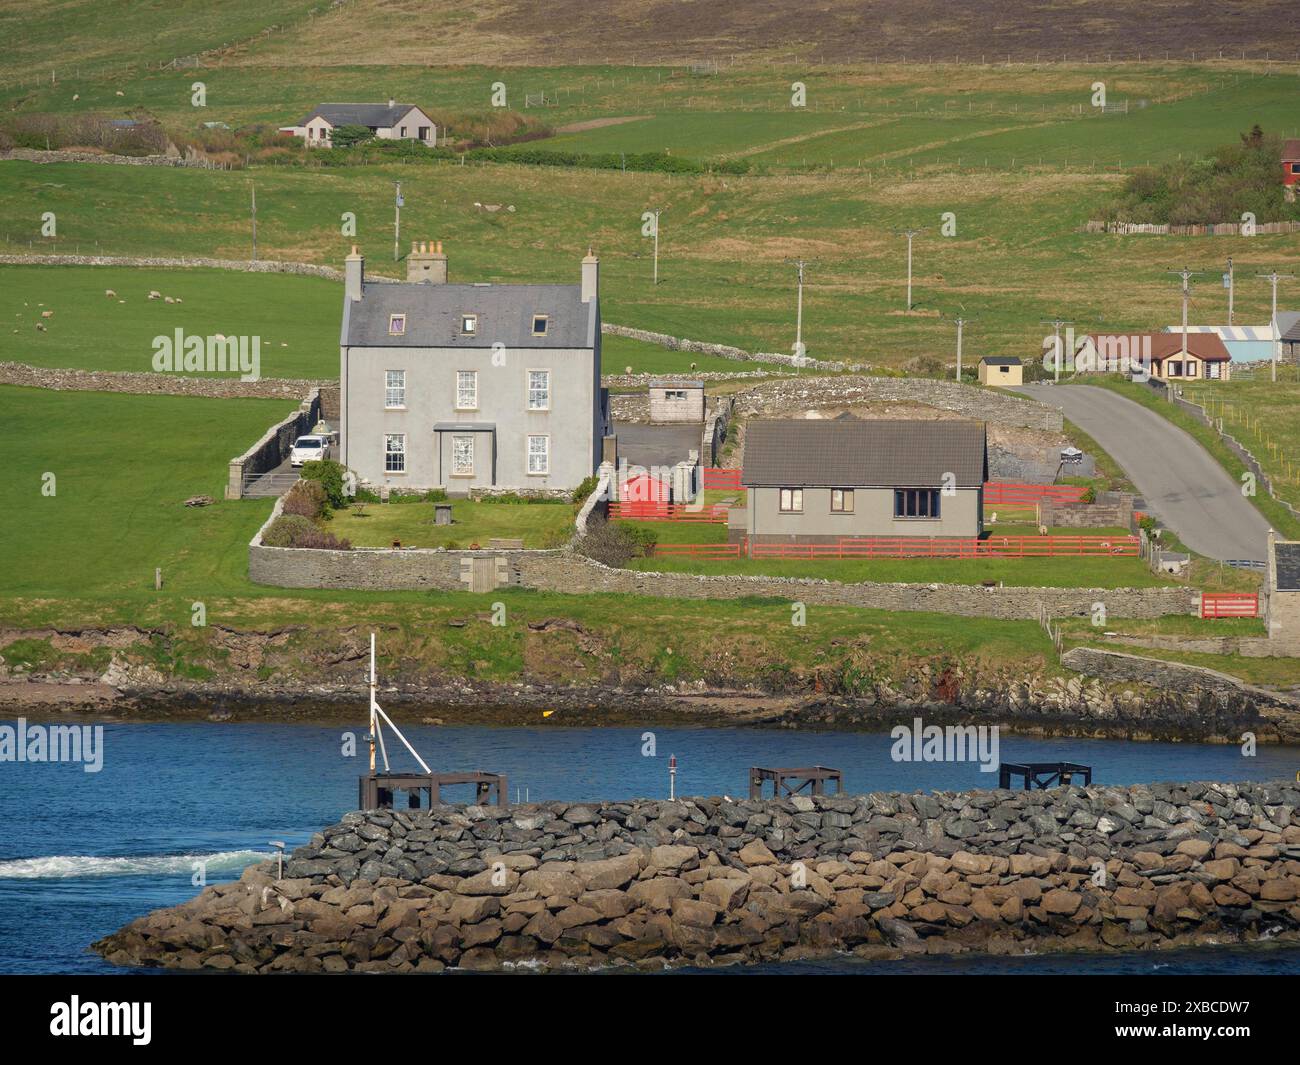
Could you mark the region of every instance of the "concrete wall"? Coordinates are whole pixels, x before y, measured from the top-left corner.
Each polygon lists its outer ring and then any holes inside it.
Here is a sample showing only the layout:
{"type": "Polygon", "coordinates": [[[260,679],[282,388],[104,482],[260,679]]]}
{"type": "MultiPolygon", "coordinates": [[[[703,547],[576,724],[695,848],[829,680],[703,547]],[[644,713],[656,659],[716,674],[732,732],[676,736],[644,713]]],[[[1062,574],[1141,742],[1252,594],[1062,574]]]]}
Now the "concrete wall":
{"type": "Polygon", "coordinates": [[[1091,528],[1130,527],[1133,511],[1132,496],[1126,496],[1121,502],[1113,504],[1093,503],[1068,503],[1045,501],[1040,505],[1040,520],[1042,524],[1051,527],[1091,528]]]}
{"type": "Polygon", "coordinates": [[[819,487],[803,488],[803,513],[781,513],[780,508],[780,489],[767,487],[749,488],[747,495],[748,524],[750,540],[771,541],[794,541],[812,539],[836,540],[841,537],[890,536],[978,536],[982,530],[982,490],[959,488],[950,496],[940,494],[940,518],[936,520],[920,519],[898,519],[894,517],[894,488],[854,488],[854,509],[852,513],[831,512],[831,489],[819,487]]]}
{"type": "Polygon", "coordinates": [[[649,414],[651,423],[701,423],[704,419],[705,404],[703,387],[681,385],[651,385],[649,389],[649,414]]]}

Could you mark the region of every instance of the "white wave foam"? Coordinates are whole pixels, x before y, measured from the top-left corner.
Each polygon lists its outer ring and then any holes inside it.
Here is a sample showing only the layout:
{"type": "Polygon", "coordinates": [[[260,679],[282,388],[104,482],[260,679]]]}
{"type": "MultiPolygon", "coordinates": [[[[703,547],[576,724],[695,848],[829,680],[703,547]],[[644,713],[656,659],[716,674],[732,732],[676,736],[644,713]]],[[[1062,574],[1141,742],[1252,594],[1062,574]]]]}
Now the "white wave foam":
{"type": "Polygon", "coordinates": [[[237,869],[271,857],[268,852],[247,850],[207,854],[159,855],[130,857],[111,857],[60,855],[0,861],[0,879],[67,879],[89,877],[148,875],[193,874],[195,862],[204,862],[208,875],[237,869]]]}

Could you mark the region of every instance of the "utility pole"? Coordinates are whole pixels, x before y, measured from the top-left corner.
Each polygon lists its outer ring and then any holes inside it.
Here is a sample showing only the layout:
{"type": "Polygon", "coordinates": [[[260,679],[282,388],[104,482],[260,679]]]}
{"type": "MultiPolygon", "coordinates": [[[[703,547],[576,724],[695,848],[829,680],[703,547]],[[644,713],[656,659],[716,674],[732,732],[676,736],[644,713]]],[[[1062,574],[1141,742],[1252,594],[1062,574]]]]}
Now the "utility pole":
{"type": "Polygon", "coordinates": [[[1185,356],[1188,352],[1188,309],[1190,297],[1190,279],[1194,276],[1199,276],[1200,271],[1192,271],[1185,267],[1180,271],[1171,270],[1166,272],[1180,276],[1182,280],[1182,351],[1185,356]]]}
{"type": "Polygon", "coordinates": [[[963,331],[965,325],[978,319],[965,317],[964,314],[952,319],[957,328],[956,364],[956,381],[961,382],[963,339],[963,331]]]}
{"type": "Polygon", "coordinates": [[[400,212],[404,202],[401,192],[401,182],[395,182],[395,229],[393,259],[396,263],[399,259],[400,231],[400,212]]]}
{"type": "Polygon", "coordinates": [[[656,287],[658,283],[658,268],[659,232],[660,218],[663,208],[656,208],[651,211],[654,217],[653,236],[653,283],[656,287]]]}
{"type": "Polygon", "coordinates": [[[909,313],[913,306],[912,295],[913,260],[913,238],[924,231],[920,229],[913,229],[909,228],[900,232],[907,237],[908,242],[907,255],[907,298],[906,309],[909,313]]]}
{"type": "Polygon", "coordinates": [[[797,260],[786,260],[786,262],[795,266],[797,270],[797,307],[795,353],[797,357],[804,357],[805,351],[802,340],[802,299],[805,267],[812,261],[799,259],[797,260]]]}
{"type": "Polygon", "coordinates": [[[1054,381],[1059,382],[1063,354],[1061,345],[1060,330],[1063,325],[1072,325],[1073,321],[1056,318],[1045,320],[1040,320],[1040,324],[1051,324],[1054,329],[1054,381]]]}
{"type": "Polygon", "coordinates": [[[1271,324],[1274,335],[1272,348],[1271,369],[1271,380],[1276,383],[1280,343],[1279,332],[1277,326],[1277,288],[1279,280],[1288,279],[1293,279],[1295,275],[1281,275],[1274,268],[1269,274],[1256,276],[1270,281],[1272,288],[1272,313],[1271,324]]]}
{"type": "Polygon", "coordinates": [[[256,195],[254,182],[250,182],[251,200],[251,219],[252,241],[252,261],[256,262],[258,258],[257,236],[256,195]]]}
{"type": "Polygon", "coordinates": [[[1234,325],[1234,271],[1233,260],[1230,255],[1227,259],[1228,303],[1228,324],[1230,327],[1234,325]]]}

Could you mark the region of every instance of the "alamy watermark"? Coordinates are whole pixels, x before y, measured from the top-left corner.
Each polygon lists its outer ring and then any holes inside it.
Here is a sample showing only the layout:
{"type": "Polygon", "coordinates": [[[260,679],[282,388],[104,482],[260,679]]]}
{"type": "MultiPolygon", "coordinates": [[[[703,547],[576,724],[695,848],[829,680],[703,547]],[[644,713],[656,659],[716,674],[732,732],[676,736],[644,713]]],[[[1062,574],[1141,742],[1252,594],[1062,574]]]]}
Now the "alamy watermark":
{"type": "Polygon", "coordinates": [[[239,372],[241,381],[256,381],[260,379],[260,336],[188,335],[178,326],[171,336],[161,335],[154,337],[152,341],[154,352],[151,365],[156,372],[195,373],[201,372],[220,373],[239,372]]]}
{"type": "Polygon", "coordinates": [[[103,726],[51,725],[47,726],[29,725],[24,717],[19,717],[13,725],[7,724],[0,725],[0,762],[65,763],[81,763],[86,773],[97,773],[103,769],[103,726]]]}
{"type": "Polygon", "coordinates": [[[894,762],[979,762],[981,772],[990,773],[999,769],[999,726],[951,726],[925,725],[919,716],[910,725],[899,725],[891,729],[890,736],[894,741],[890,753],[894,762]]]}
{"type": "Polygon", "coordinates": [[[1071,326],[1059,338],[1054,334],[1049,334],[1042,339],[1043,354],[1042,365],[1047,372],[1116,372],[1129,375],[1135,382],[1144,383],[1150,379],[1152,366],[1152,346],[1150,334],[1088,334],[1078,341],[1071,326]]]}

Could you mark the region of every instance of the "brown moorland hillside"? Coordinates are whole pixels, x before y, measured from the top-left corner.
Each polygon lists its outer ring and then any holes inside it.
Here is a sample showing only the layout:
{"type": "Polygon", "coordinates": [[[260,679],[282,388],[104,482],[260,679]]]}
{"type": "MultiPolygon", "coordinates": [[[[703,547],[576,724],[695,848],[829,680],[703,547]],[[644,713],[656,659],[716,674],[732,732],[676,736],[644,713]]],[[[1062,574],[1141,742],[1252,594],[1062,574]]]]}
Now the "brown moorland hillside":
{"type": "Polygon", "coordinates": [[[1199,0],[894,0],[727,0],[605,0],[444,0],[436,5],[417,0],[346,0],[311,21],[310,48],[292,28],[260,39],[245,52],[245,61],[321,65],[372,63],[507,63],[533,66],[584,63],[675,62],[763,57],[842,62],[909,59],[1012,59],[1105,57],[1170,57],[1248,56],[1294,59],[1300,47],[1294,0],[1233,0],[1215,5],[1199,0]]]}

